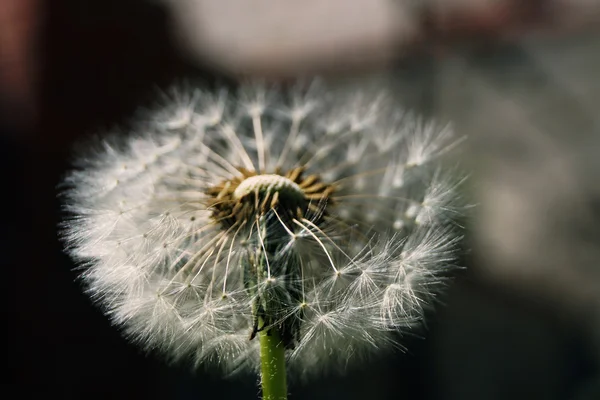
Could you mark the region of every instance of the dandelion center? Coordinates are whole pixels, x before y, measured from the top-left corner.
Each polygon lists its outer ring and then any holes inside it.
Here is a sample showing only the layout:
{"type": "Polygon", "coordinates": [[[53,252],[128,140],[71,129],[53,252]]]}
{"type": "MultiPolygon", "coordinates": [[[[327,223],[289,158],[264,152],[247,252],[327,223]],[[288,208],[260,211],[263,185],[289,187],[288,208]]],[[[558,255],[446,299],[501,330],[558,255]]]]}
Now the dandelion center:
{"type": "Polygon", "coordinates": [[[213,211],[213,220],[220,223],[226,228],[252,222],[274,210],[282,221],[288,226],[292,226],[292,220],[310,217],[318,221],[332,204],[331,198],[336,186],[323,182],[319,175],[306,175],[304,167],[298,167],[285,172],[279,170],[268,174],[261,174],[242,168],[238,168],[240,175],[211,187],[206,192],[210,198],[208,205],[213,211]]]}
{"type": "Polygon", "coordinates": [[[257,175],[246,179],[240,183],[233,193],[233,199],[240,199],[249,194],[256,192],[267,194],[267,195],[277,193],[282,196],[290,197],[303,198],[304,194],[301,188],[294,182],[289,179],[279,175],[273,174],[266,174],[262,175],[257,175]]]}

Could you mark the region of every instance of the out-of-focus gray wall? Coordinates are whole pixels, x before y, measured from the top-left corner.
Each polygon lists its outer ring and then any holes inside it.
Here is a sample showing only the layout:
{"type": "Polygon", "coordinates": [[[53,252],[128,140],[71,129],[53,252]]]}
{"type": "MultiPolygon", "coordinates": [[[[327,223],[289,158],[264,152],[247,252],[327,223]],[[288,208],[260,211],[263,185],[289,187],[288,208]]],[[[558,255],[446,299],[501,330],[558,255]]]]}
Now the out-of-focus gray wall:
{"type": "Polygon", "coordinates": [[[459,313],[464,328],[450,320],[445,321],[447,329],[440,341],[445,349],[438,356],[454,360],[443,373],[442,398],[509,398],[500,389],[494,396],[492,386],[523,379],[519,385],[534,398],[600,398],[599,376],[586,378],[580,388],[570,385],[561,388],[561,378],[578,374],[570,346],[578,347],[598,369],[600,362],[600,143],[600,34],[580,34],[549,38],[524,38],[512,44],[455,53],[437,64],[435,116],[453,122],[457,131],[469,135],[468,149],[460,158],[473,171],[472,190],[478,206],[472,220],[473,270],[480,280],[500,288],[504,298],[515,297],[512,306],[484,308],[485,296],[455,295],[464,305],[453,310],[470,310],[459,313]],[[485,379],[473,379],[468,369],[456,365],[464,351],[487,356],[471,367],[484,372],[485,379]],[[548,316],[544,323],[522,311],[529,306],[548,316]],[[478,330],[469,329],[468,316],[479,319],[478,330]],[[470,393],[468,381],[481,390],[470,393]],[[537,390],[555,388],[542,396],[537,390]],[[538,377],[539,381],[529,380],[525,376],[538,377]],[[455,397],[447,397],[456,388],[455,397]],[[487,380],[488,388],[479,387],[487,380]]]}

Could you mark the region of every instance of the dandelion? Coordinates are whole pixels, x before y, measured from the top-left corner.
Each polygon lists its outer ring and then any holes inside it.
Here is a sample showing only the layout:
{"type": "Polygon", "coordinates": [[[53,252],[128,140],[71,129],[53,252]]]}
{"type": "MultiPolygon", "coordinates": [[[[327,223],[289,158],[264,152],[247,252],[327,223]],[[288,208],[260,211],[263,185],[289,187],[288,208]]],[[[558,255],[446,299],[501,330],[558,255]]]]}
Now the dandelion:
{"type": "Polygon", "coordinates": [[[174,90],[164,108],[147,115],[128,139],[107,139],[79,161],[78,168],[66,178],[66,208],[70,216],[63,227],[70,254],[85,267],[82,276],[89,293],[130,339],[148,350],[158,350],[173,360],[193,360],[197,365],[219,366],[227,375],[242,371],[261,371],[264,398],[285,398],[286,366],[300,376],[334,365],[343,365],[381,349],[397,346],[395,332],[416,324],[453,267],[460,238],[456,218],[464,209],[456,192],[461,179],[440,168],[440,157],[457,143],[450,129],[426,122],[393,106],[385,97],[362,94],[338,95],[314,83],[280,91],[261,85],[244,86],[238,93],[174,90]]]}

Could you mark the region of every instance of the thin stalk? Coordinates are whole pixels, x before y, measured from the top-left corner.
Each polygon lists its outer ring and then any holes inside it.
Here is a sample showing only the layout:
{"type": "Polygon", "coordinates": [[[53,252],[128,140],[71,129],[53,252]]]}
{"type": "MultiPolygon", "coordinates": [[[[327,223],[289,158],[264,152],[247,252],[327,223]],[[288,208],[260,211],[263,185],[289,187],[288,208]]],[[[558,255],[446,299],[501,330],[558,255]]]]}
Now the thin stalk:
{"type": "Polygon", "coordinates": [[[285,347],[276,328],[271,329],[264,329],[259,332],[261,367],[261,380],[263,400],[287,400],[287,394],[286,370],[285,361],[285,347]]]}

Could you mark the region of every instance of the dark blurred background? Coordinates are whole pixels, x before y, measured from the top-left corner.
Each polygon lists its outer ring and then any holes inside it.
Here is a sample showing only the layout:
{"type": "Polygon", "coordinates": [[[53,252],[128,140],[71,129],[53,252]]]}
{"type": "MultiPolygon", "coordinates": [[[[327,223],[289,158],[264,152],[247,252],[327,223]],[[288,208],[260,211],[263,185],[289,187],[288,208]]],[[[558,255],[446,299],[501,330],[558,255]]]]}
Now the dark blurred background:
{"type": "Polygon", "coordinates": [[[466,0],[409,2],[383,0],[307,1],[295,5],[271,0],[257,0],[250,5],[240,0],[142,0],[4,0],[0,5],[0,165],[4,186],[1,230],[3,319],[6,351],[4,381],[8,398],[27,398],[41,395],[62,398],[252,398],[258,396],[256,377],[225,380],[214,374],[165,365],[158,356],[146,355],[127,343],[82,293],[73,264],[63,252],[56,233],[61,216],[57,185],[69,166],[74,144],[87,136],[125,125],[138,107],[153,105],[159,89],[186,78],[212,85],[217,82],[232,84],[251,75],[285,82],[296,76],[320,74],[336,85],[357,88],[387,87],[407,107],[442,122],[452,121],[457,131],[470,137],[457,159],[472,172],[470,191],[477,208],[470,222],[464,264],[469,268],[457,278],[421,332],[409,332],[403,340],[408,352],[383,355],[369,364],[290,386],[291,399],[600,399],[600,169],[600,2],[595,0],[551,1],[466,0]]]}

